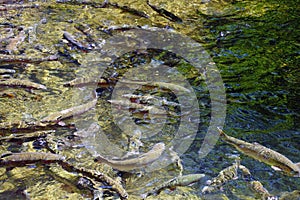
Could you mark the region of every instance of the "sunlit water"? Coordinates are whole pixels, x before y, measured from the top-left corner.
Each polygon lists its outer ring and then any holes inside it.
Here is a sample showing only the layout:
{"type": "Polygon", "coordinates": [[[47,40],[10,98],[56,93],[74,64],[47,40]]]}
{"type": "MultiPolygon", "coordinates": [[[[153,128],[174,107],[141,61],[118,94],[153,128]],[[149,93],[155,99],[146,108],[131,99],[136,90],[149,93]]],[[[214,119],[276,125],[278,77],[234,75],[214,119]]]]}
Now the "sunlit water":
{"type": "MultiPolygon", "coordinates": [[[[111,36],[99,30],[109,27],[127,25],[165,28],[170,27],[180,34],[185,35],[200,43],[209,54],[219,70],[226,89],[227,111],[224,129],[232,136],[251,142],[257,142],[283,154],[295,162],[300,162],[299,154],[300,129],[299,125],[300,115],[298,99],[300,89],[299,78],[299,7],[297,1],[276,2],[242,1],[191,1],[187,4],[183,2],[151,1],[152,4],[159,5],[182,18],[184,23],[171,22],[160,16],[143,2],[119,2],[150,14],[148,20],[114,8],[94,8],[80,5],[49,3],[40,3],[40,8],[30,10],[0,11],[1,27],[4,31],[3,38],[9,34],[4,29],[15,26],[24,26],[28,36],[13,53],[28,55],[34,57],[42,54],[59,54],[62,59],[58,62],[46,62],[38,64],[29,64],[27,67],[0,62],[0,67],[14,69],[18,72],[12,75],[14,78],[27,79],[46,85],[49,90],[31,93],[22,89],[8,89],[1,86],[0,117],[1,122],[19,119],[25,120],[40,119],[49,113],[84,103],[91,99],[89,91],[71,89],[63,86],[64,82],[71,80],[83,72],[80,64],[92,63],[99,57],[99,51],[84,52],[66,44],[66,40],[63,40],[63,30],[72,33],[78,40],[88,42],[87,37],[73,27],[79,24],[88,25],[92,30],[92,35],[99,44],[111,36]],[[9,98],[6,93],[13,94],[13,98],[9,98]],[[36,35],[29,31],[34,30],[36,35]]],[[[237,156],[241,156],[241,163],[249,168],[254,178],[262,182],[272,195],[278,195],[285,191],[300,190],[300,178],[289,177],[275,171],[268,166],[239,153],[231,146],[219,141],[205,158],[199,158],[198,152],[209,125],[210,115],[210,103],[209,94],[205,84],[198,74],[193,72],[188,64],[175,55],[162,52],[150,51],[129,53],[116,60],[104,74],[107,78],[112,77],[117,79],[131,67],[139,68],[148,64],[166,63],[179,70],[187,79],[192,86],[199,101],[200,114],[198,135],[187,152],[181,155],[184,174],[197,173],[206,173],[206,179],[190,187],[194,190],[188,192],[188,188],[183,188],[178,191],[162,194],[162,198],[168,196],[174,198],[184,192],[192,198],[215,199],[225,193],[229,199],[250,199],[256,198],[247,186],[247,182],[241,178],[225,185],[222,191],[216,193],[217,197],[200,193],[207,180],[216,176],[220,170],[232,164],[237,156]]],[[[54,165],[52,171],[58,170],[59,175],[70,180],[65,183],[40,167],[14,168],[10,173],[1,168],[0,199],[24,199],[27,194],[33,199],[91,198],[90,194],[82,195],[67,183],[76,183],[76,178],[65,174],[54,165]],[[57,189],[65,193],[56,194],[57,189]]],[[[106,100],[110,98],[113,88],[97,89],[100,96],[96,109],[82,116],[68,121],[82,127],[88,127],[90,121],[97,121],[111,140],[125,152],[128,145],[128,136],[112,122],[114,117],[110,114],[110,105],[106,100]]],[[[90,153],[95,151],[93,145],[87,146],[88,151],[84,148],[74,148],[74,144],[80,146],[80,141],[65,146],[56,144],[71,142],[68,137],[73,130],[59,128],[55,135],[51,136],[51,147],[57,148],[57,152],[73,158],[72,162],[77,165],[93,166],[90,153]]],[[[163,181],[179,175],[177,164],[172,164],[164,169],[144,174],[141,178],[134,175],[126,180],[126,186],[133,199],[139,197],[145,190],[163,181]]],[[[167,144],[180,124],[177,118],[152,120],[135,117],[135,124],[140,124],[147,129],[148,123],[166,124],[160,133],[152,137],[144,138],[142,152],[148,151],[157,142],[163,141],[167,144]]],[[[35,151],[37,146],[28,141],[22,144],[3,142],[1,146],[1,152],[16,151],[35,151]]],[[[151,93],[178,103],[178,99],[172,93],[166,94],[157,93],[153,88],[147,88],[136,94],[151,93]]],[[[98,68],[93,66],[92,70],[83,71],[93,75],[98,68]]],[[[180,109],[175,106],[170,111],[180,114],[180,109]]],[[[0,53],[5,53],[5,44],[2,45],[0,53]]],[[[110,152],[115,150],[108,147],[105,151],[110,152]]],[[[113,176],[117,175],[104,167],[113,176]]],[[[14,34],[18,35],[18,30],[14,29],[14,34]]],[[[4,135],[9,132],[0,132],[4,135]]],[[[131,131],[129,126],[126,131],[131,131]]]]}

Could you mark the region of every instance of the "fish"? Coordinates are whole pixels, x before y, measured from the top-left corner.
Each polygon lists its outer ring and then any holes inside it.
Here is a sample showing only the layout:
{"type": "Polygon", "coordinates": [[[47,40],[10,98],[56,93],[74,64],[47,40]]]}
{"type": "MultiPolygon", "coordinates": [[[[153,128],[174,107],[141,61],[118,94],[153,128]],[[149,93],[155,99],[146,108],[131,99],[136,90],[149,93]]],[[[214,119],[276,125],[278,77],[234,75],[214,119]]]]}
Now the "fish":
{"type": "Polygon", "coordinates": [[[79,87],[89,85],[97,85],[101,86],[108,85],[108,83],[105,79],[101,78],[99,80],[95,79],[83,78],[76,78],[72,80],[64,83],[63,85],[66,87],[79,87]]]}
{"type": "Polygon", "coordinates": [[[41,119],[42,124],[43,123],[56,122],[78,115],[79,115],[91,109],[95,106],[97,102],[97,98],[96,98],[91,101],[87,103],[77,106],[73,107],[60,111],[53,113],[41,119]]]}
{"type": "Polygon", "coordinates": [[[113,35],[113,32],[122,32],[130,30],[142,29],[140,27],[128,25],[121,25],[123,26],[114,25],[112,26],[110,26],[106,28],[102,28],[101,31],[109,35],[113,35]]]}
{"type": "Polygon", "coordinates": [[[183,21],[182,19],[170,12],[162,8],[160,8],[151,4],[150,4],[149,0],[146,1],[146,2],[151,8],[162,16],[171,21],[179,23],[182,23],[183,21]]]}
{"type": "Polygon", "coordinates": [[[129,13],[140,17],[149,18],[149,16],[145,13],[142,11],[137,10],[133,8],[126,6],[122,6],[116,3],[111,3],[107,0],[105,0],[101,3],[90,1],[77,1],[61,0],[57,0],[58,3],[70,3],[74,5],[74,4],[85,5],[89,5],[96,8],[109,8],[111,7],[116,8],[129,13]]]}
{"type": "Polygon", "coordinates": [[[145,85],[151,86],[158,87],[165,89],[169,89],[169,90],[177,92],[182,92],[188,93],[192,92],[188,89],[184,87],[177,84],[164,82],[157,81],[149,82],[138,81],[126,80],[119,80],[118,83],[130,84],[145,85]]]}
{"type": "Polygon", "coordinates": [[[18,45],[24,41],[26,37],[25,31],[23,30],[21,31],[20,31],[18,35],[14,38],[10,39],[10,41],[8,45],[6,47],[6,51],[10,52],[10,53],[17,50],[18,45]]]}
{"type": "Polygon", "coordinates": [[[252,175],[251,174],[250,170],[246,167],[243,165],[239,165],[239,169],[241,170],[244,177],[250,177],[250,179],[252,175]]]}
{"type": "Polygon", "coordinates": [[[300,198],[300,190],[293,190],[295,191],[287,192],[283,192],[280,196],[280,200],[299,200],[300,198]]]}
{"type": "Polygon", "coordinates": [[[92,30],[88,25],[80,24],[75,24],[74,27],[78,30],[85,34],[86,36],[90,36],[90,35],[92,31],[92,30]]]}
{"type": "Polygon", "coordinates": [[[27,4],[23,3],[25,4],[11,4],[13,5],[8,4],[0,5],[0,12],[2,11],[15,10],[19,10],[27,8],[37,8],[40,6],[37,4],[27,4]]]}
{"type": "Polygon", "coordinates": [[[46,90],[47,88],[47,87],[41,84],[35,83],[31,81],[27,80],[24,80],[11,78],[9,79],[1,79],[0,82],[0,86],[4,86],[17,87],[21,87],[30,88],[46,90]]]}
{"type": "Polygon", "coordinates": [[[218,175],[211,180],[208,180],[207,182],[208,186],[203,187],[202,192],[203,193],[210,193],[216,190],[221,188],[226,182],[237,179],[238,177],[238,171],[240,164],[239,160],[235,160],[237,161],[233,164],[220,171],[218,175]]]}
{"type": "Polygon", "coordinates": [[[63,34],[63,38],[65,39],[73,45],[77,47],[78,49],[88,51],[93,49],[90,46],[83,44],[75,39],[71,34],[65,31],[63,34]]]}
{"type": "Polygon", "coordinates": [[[108,100],[110,103],[115,105],[119,107],[122,107],[126,109],[136,109],[142,112],[144,111],[148,111],[150,114],[155,115],[170,115],[177,116],[177,114],[173,112],[165,110],[166,109],[157,108],[157,106],[149,106],[142,104],[137,103],[133,103],[128,100],[108,100]]]}
{"type": "Polygon", "coordinates": [[[121,6],[116,3],[109,3],[109,1],[107,5],[109,5],[122,10],[123,11],[124,11],[129,13],[140,17],[149,18],[149,16],[145,13],[142,11],[137,10],[127,6],[121,6]]]}
{"type": "Polygon", "coordinates": [[[273,196],[268,192],[268,190],[267,189],[263,187],[262,183],[258,181],[251,181],[250,184],[250,188],[256,193],[264,200],[265,199],[270,199],[268,198],[273,196]]]}
{"type": "Polygon", "coordinates": [[[28,133],[14,134],[8,135],[10,136],[2,137],[0,138],[0,142],[3,141],[9,142],[12,141],[24,140],[23,141],[28,139],[42,137],[46,137],[47,135],[55,132],[55,130],[46,130],[44,131],[37,131],[28,133]]]}
{"type": "MultiPolygon", "coordinates": [[[[66,178],[57,173],[58,172],[47,167],[44,167],[43,170],[44,173],[52,177],[55,180],[63,184],[64,184],[65,187],[69,189],[67,190],[72,193],[83,193],[85,192],[84,187],[78,187],[79,183],[78,185],[79,180],[78,182],[73,182],[75,181],[66,178]]],[[[30,198],[26,198],[26,200],[32,199],[30,198]]],[[[90,188],[93,189],[95,188],[90,188]]],[[[91,189],[90,191],[92,191],[91,189]]]]}
{"type": "Polygon", "coordinates": [[[212,179],[209,185],[216,186],[220,186],[227,182],[231,180],[237,179],[238,178],[237,173],[238,167],[239,169],[239,164],[237,163],[235,163],[228,167],[227,167],[219,172],[218,176],[212,179]]]}
{"type": "Polygon", "coordinates": [[[104,182],[108,185],[119,194],[121,199],[128,199],[128,194],[119,181],[117,181],[105,174],[97,170],[92,170],[87,168],[81,167],[77,167],[67,162],[62,161],[62,162],[59,163],[64,170],[71,172],[76,172],[82,174],[82,175],[90,178],[100,182],[104,182]]]}
{"type": "Polygon", "coordinates": [[[127,155],[130,155],[139,154],[139,148],[144,145],[143,144],[141,140],[142,134],[142,132],[138,130],[134,131],[134,132],[129,139],[128,144],[128,151],[127,155]]]}
{"type": "Polygon", "coordinates": [[[145,103],[150,103],[156,105],[170,106],[173,107],[180,106],[180,104],[178,103],[169,101],[164,98],[160,97],[158,97],[150,95],[141,95],[129,94],[125,94],[121,96],[129,99],[132,100],[142,101],[140,102],[145,103]]]}
{"type": "Polygon", "coordinates": [[[65,157],[61,155],[57,154],[50,153],[36,152],[22,152],[20,153],[6,153],[1,155],[0,160],[0,167],[7,167],[24,166],[28,164],[41,163],[45,164],[63,161],[65,161],[65,157]]]}
{"type": "Polygon", "coordinates": [[[96,162],[104,163],[112,167],[113,168],[118,170],[127,172],[132,170],[139,169],[148,165],[152,163],[157,160],[161,156],[165,149],[165,144],[163,143],[158,143],[153,146],[151,150],[143,154],[138,155],[137,157],[125,159],[119,160],[121,159],[108,159],[100,155],[98,155],[95,159],[96,162]]]}
{"type": "Polygon", "coordinates": [[[219,127],[218,130],[220,134],[220,135],[224,141],[232,145],[238,150],[244,154],[249,156],[259,161],[269,165],[272,166],[273,169],[282,171],[286,174],[291,176],[300,177],[300,169],[298,165],[294,163],[289,159],[285,156],[275,151],[257,143],[249,143],[239,139],[229,136],[223,132],[219,127]]]}
{"type": "Polygon", "coordinates": [[[15,70],[11,69],[0,68],[0,74],[12,73],[10,74],[12,74],[16,72],[15,70]]]}
{"type": "Polygon", "coordinates": [[[16,120],[17,121],[9,121],[0,123],[0,130],[16,130],[33,129],[40,129],[45,128],[50,124],[44,123],[42,123],[38,121],[33,121],[29,122],[21,120],[20,121],[16,120]]]}
{"type": "Polygon", "coordinates": [[[189,174],[187,175],[179,176],[167,181],[164,183],[156,187],[149,192],[143,195],[142,194],[143,198],[145,198],[149,196],[154,194],[158,194],[164,189],[169,188],[173,188],[179,186],[187,186],[193,183],[197,182],[204,177],[205,177],[205,174],[189,174]]]}
{"type": "Polygon", "coordinates": [[[139,100],[144,102],[148,102],[149,100],[156,99],[156,97],[154,96],[148,95],[144,95],[128,94],[124,94],[121,96],[129,99],[139,99],[139,100]]]}
{"type": "Polygon", "coordinates": [[[46,57],[36,58],[38,57],[28,57],[20,55],[8,55],[0,54],[0,64],[3,63],[39,63],[49,61],[56,61],[58,60],[58,56],[57,55],[53,55],[46,57]]]}

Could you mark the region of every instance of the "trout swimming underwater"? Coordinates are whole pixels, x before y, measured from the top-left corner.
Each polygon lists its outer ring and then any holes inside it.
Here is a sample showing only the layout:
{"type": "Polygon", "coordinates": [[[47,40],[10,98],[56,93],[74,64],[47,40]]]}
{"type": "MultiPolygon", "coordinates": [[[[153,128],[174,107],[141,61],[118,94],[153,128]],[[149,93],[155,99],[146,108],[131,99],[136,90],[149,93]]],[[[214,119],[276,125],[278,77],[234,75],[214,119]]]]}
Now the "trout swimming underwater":
{"type": "Polygon", "coordinates": [[[300,163],[295,163],[293,162],[285,156],[273,150],[261,145],[258,143],[249,143],[239,139],[229,136],[223,132],[219,127],[218,130],[220,134],[220,135],[224,141],[232,145],[238,150],[243,153],[259,161],[267,164],[271,166],[272,166],[273,169],[285,172],[288,175],[296,177],[300,177],[300,163]]]}
{"type": "Polygon", "coordinates": [[[123,159],[125,160],[109,159],[105,158],[99,155],[97,157],[95,160],[97,162],[104,163],[111,166],[111,167],[120,171],[126,171],[124,172],[130,171],[136,169],[142,168],[150,164],[159,159],[165,149],[165,144],[163,143],[158,143],[153,146],[151,150],[143,154],[141,154],[137,157],[135,158],[123,159]]]}

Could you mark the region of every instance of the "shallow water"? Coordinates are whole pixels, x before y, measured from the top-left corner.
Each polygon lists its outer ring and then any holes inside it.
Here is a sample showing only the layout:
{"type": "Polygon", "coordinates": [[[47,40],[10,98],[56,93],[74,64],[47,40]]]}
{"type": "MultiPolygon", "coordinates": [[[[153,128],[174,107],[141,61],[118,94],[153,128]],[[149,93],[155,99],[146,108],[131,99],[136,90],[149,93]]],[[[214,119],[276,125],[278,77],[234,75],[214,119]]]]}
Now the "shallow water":
{"type": "MultiPolygon", "coordinates": [[[[241,178],[224,185],[223,190],[211,195],[200,193],[207,180],[216,176],[220,170],[232,164],[238,155],[241,159],[241,163],[249,168],[254,178],[262,182],[271,194],[278,196],[285,191],[300,190],[300,178],[289,177],[275,171],[268,166],[239,153],[232,147],[221,141],[217,142],[207,156],[203,157],[198,153],[210,125],[212,104],[219,99],[210,99],[213,94],[203,77],[210,71],[204,67],[199,71],[187,63],[188,58],[155,49],[144,49],[143,43],[135,36],[137,27],[148,30],[158,27],[168,33],[173,31],[200,44],[207,53],[203,55],[200,65],[205,65],[206,59],[214,62],[220,74],[226,90],[226,114],[224,129],[232,136],[251,142],[257,142],[283,154],[295,162],[299,162],[300,147],[299,106],[298,100],[299,89],[299,7],[297,1],[189,1],[189,4],[177,1],[151,1],[151,4],[160,6],[182,18],[182,23],[173,22],[159,15],[143,1],[119,1],[119,5],[126,5],[149,14],[150,18],[144,18],[116,8],[95,8],[91,5],[83,5],[75,1],[71,3],[58,3],[54,1],[34,2],[40,5],[36,8],[0,11],[1,39],[16,37],[23,29],[27,37],[14,48],[8,51],[5,41],[1,43],[0,52],[39,58],[56,54],[60,57],[58,61],[24,64],[0,62],[0,67],[17,70],[15,74],[9,75],[15,78],[26,79],[45,85],[48,89],[44,91],[0,87],[0,122],[18,120],[39,120],[50,113],[85,103],[92,99],[91,90],[96,88],[99,96],[96,108],[84,114],[65,121],[74,124],[77,129],[82,130],[96,121],[105,133],[89,132],[83,136],[94,137],[93,143],[90,138],[75,141],[70,136],[75,130],[71,127],[58,127],[54,135],[48,136],[49,146],[57,152],[68,157],[73,164],[90,168],[95,167],[92,154],[103,152],[108,156],[124,156],[128,148],[128,142],[138,128],[142,133],[140,152],[147,152],[156,142],[164,142],[167,146],[180,153],[185,174],[196,173],[206,173],[206,179],[190,187],[181,187],[174,191],[166,190],[160,194],[160,198],[215,199],[225,199],[224,194],[230,199],[253,199],[257,198],[247,186],[247,182],[241,178]],[[132,80],[153,81],[157,75],[157,81],[177,83],[186,87],[190,84],[199,103],[198,112],[189,110],[194,104],[190,97],[171,91],[143,86],[134,91],[131,86],[100,88],[94,84],[80,88],[63,87],[64,83],[78,77],[91,77],[95,79],[100,76],[99,71],[103,71],[103,77],[118,80],[125,74],[132,80]],[[154,114],[140,117],[133,109],[134,117],[129,116],[118,107],[112,107],[106,100],[126,93],[131,90],[137,94],[151,94],[157,97],[180,104],[181,108],[177,106],[165,106],[170,113],[176,113],[179,117],[154,114]],[[91,50],[81,50],[62,37],[65,30],[83,44],[95,44],[91,50]],[[188,143],[181,151],[183,143],[176,143],[179,147],[170,142],[176,135],[181,125],[186,132],[179,138],[188,143]],[[115,38],[115,34],[121,36],[131,31],[133,36],[127,40],[115,38]],[[90,28],[85,34],[76,28],[79,24],[90,28]],[[125,48],[133,50],[125,55],[120,49],[125,48]],[[109,28],[123,26],[122,28],[108,32],[109,28]],[[193,138],[196,123],[198,129],[196,138],[193,138]],[[11,30],[15,34],[9,37],[11,30]],[[124,26],[131,27],[128,31],[124,26]],[[106,50],[107,56],[102,53],[106,50]]],[[[78,177],[64,171],[54,163],[51,167],[52,173],[39,166],[15,168],[8,172],[1,168],[0,197],[2,199],[47,199],[92,199],[91,194],[85,190],[80,190],[75,186],[78,181],[78,177]]],[[[166,153],[166,160],[148,167],[141,177],[134,175],[123,175],[130,199],[135,199],[154,186],[179,174],[179,166],[173,163],[153,173],[152,169],[169,164],[170,154],[166,153]]],[[[21,143],[1,142],[1,153],[12,151],[48,151],[37,147],[38,140],[21,143]]],[[[120,175],[106,166],[101,166],[101,170],[114,177],[120,175]]],[[[152,44],[159,45],[161,35],[156,38],[147,38],[152,44]]],[[[2,136],[11,134],[15,130],[1,131],[2,136]]],[[[179,46],[178,52],[184,52],[185,46],[179,46]]],[[[219,123],[223,124],[222,115],[219,123]]],[[[178,46],[183,42],[178,40],[178,46]]]]}

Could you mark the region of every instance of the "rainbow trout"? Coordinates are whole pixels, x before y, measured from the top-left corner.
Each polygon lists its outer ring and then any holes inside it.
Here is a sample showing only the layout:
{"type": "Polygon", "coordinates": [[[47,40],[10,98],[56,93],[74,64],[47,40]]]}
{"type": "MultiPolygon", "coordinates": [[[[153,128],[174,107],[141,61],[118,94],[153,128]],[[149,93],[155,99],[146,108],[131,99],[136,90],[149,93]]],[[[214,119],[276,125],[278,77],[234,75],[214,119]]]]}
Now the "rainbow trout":
{"type": "Polygon", "coordinates": [[[76,78],[72,80],[64,83],[64,86],[67,87],[79,87],[89,85],[97,85],[101,86],[108,85],[108,83],[105,79],[101,78],[98,80],[87,78],[76,78]]]}
{"type": "Polygon", "coordinates": [[[159,108],[158,108],[154,106],[149,106],[142,104],[137,103],[133,103],[128,100],[107,100],[112,104],[119,106],[117,107],[122,107],[126,109],[137,109],[141,111],[148,111],[152,113],[150,114],[161,115],[166,115],[166,110],[159,108]]]}
{"type": "Polygon", "coordinates": [[[239,163],[237,162],[232,165],[228,167],[227,167],[219,172],[218,176],[212,179],[209,183],[211,183],[208,185],[216,186],[220,186],[224,184],[229,181],[237,179],[238,177],[237,171],[239,167],[239,163]]]}
{"type": "Polygon", "coordinates": [[[146,3],[155,11],[162,16],[171,21],[179,23],[182,23],[183,21],[182,19],[170,12],[162,8],[160,8],[151,4],[150,4],[149,0],[147,0],[146,3]]]}
{"type": "Polygon", "coordinates": [[[143,195],[142,194],[143,198],[145,198],[149,196],[154,194],[158,194],[164,189],[169,188],[173,188],[179,186],[187,186],[193,183],[197,182],[206,175],[204,174],[187,174],[189,175],[179,176],[174,178],[160,185],[149,192],[143,195]]]}
{"type": "Polygon", "coordinates": [[[3,74],[8,73],[12,74],[16,72],[15,70],[11,69],[0,68],[0,74],[3,74]]]}
{"type": "Polygon", "coordinates": [[[170,106],[174,107],[179,106],[181,105],[178,103],[169,101],[164,98],[154,96],[150,95],[141,95],[129,94],[125,94],[121,96],[129,99],[137,101],[143,103],[149,103],[155,105],[170,106]]]}
{"type": "Polygon", "coordinates": [[[9,142],[12,141],[17,141],[21,140],[24,141],[29,139],[41,137],[45,137],[50,134],[55,132],[55,130],[46,130],[44,131],[37,131],[28,133],[24,133],[24,132],[20,134],[12,134],[8,136],[4,137],[0,137],[0,142],[3,141],[9,142]]]}
{"type": "Polygon", "coordinates": [[[95,161],[104,163],[111,166],[111,167],[120,171],[130,171],[132,170],[141,168],[150,164],[157,160],[162,154],[165,149],[165,144],[163,143],[156,143],[151,150],[143,154],[140,154],[138,157],[125,159],[121,160],[117,159],[108,159],[101,156],[98,156],[95,160],[95,161]]]}
{"type": "Polygon", "coordinates": [[[208,180],[206,183],[209,185],[207,186],[206,186],[202,189],[202,193],[210,193],[218,189],[221,189],[222,185],[232,180],[234,180],[238,179],[238,169],[240,166],[239,160],[236,160],[236,163],[233,164],[227,167],[219,172],[218,176],[214,177],[212,180],[208,180]]]}
{"type": "Polygon", "coordinates": [[[49,61],[56,61],[58,60],[58,56],[56,55],[52,55],[48,57],[44,57],[40,58],[36,57],[29,57],[17,55],[7,55],[1,54],[0,57],[0,64],[3,63],[39,63],[49,61]]]}
{"type": "Polygon", "coordinates": [[[0,158],[0,167],[6,166],[4,167],[19,166],[24,166],[27,164],[41,163],[45,164],[57,162],[65,161],[65,157],[61,156],[61,155],[49,153],[35,152],[23,152],[19,153],[10,153],[2,154],[0,158]]]}
{"type": "Polygon", "coordinates": [[[251,181],[250,184],[250,188],[256,193],[258,193],[256,194],[262,198],[260,199],[268,199],[273,196],[268,192],[269,191],[265,188],[264,187],[261,182],[257,181],[251,181]]]}
{"type": "Polygon", "coordinates": [[[17,87],[23,87],[28,88],[39,89],[46,90],[47,89],[46,86],[45,86],[41,84],[35,83],[28,80],[23,80],[11,78],[9,79],[1,79],[0,82],[0,86],[4,86],[17,87]]]}
{"type": "Polygon", "coordinates": [[[42,123],[56,122],[61,120],[69,118],[75,116],[80,115],[95,107],[95,106],[97,102],[97,98],[96,98],[87,103],[77,106],[73,107],[63,110],[53,113],[47,116],[42,119],[41,120],[42,123]]]}
{"type": "Polygon", "coordinates": [[[142,104],[136,103],[132,103],[131,101],[127,100],[107,100],[112,104],[118,106],[118,108],[131,109],[136,109],[140,111],[141,112],[149,112],[149,114],[154,115],[160,115],[164,116],[168,115],[169,116],[173,116],[177,117],[178,115],[177,113],[170,111],[168,111],[162,108],[159,108],[159,106],[149,105],[142,104]]]}
{"type": "Polygon", "coordinates": [[[67,40],[70,43],[78,48],[78,49],[86,51],[92,50],[92,47],[88,46],[90,45],[84,44],[78,41],[69,33],[65,31],[63,34],[63,38],[67,40]]]}
{"type": "Polygon", "coordinates": [[[144,82],[140,81],[126,80],[120,80],[117,82],[127,84],[140,85],[144,85],[158,87],[165,89],[169,89],[169,90],[177,92],[182,92],[188,93],[192,92],[188,89],[180,85],[172,83],[162,82],[152,81],[154,82],[144,82]]]}
{"type": "Polygon", "coordinates": [[[238,150],[243,153],[261,162],[263,162],[269,165],[274,169],[282,171],[289,175],[297,177],[300,177],[300,170],[299,163],[296,164],[283,155],[273,150],[263,146],[255,142],[256,143],[249,143],[242,140],[237,139],[226,134],[219,128],[218,128],[220,135],[224,141],[232,145],[238,150]]]}
{"type": "Polygon", "coordinates": [[[25,129],[40,129],[45,128],[49,125],[48,124],[39,122],[38,121],[34,121],[30,122],[24,121],[20,120],[22,121],[12,121],[4,122],[0,123],[0,131],[3,130],[8,130],[15,131],[25,129]]]}

